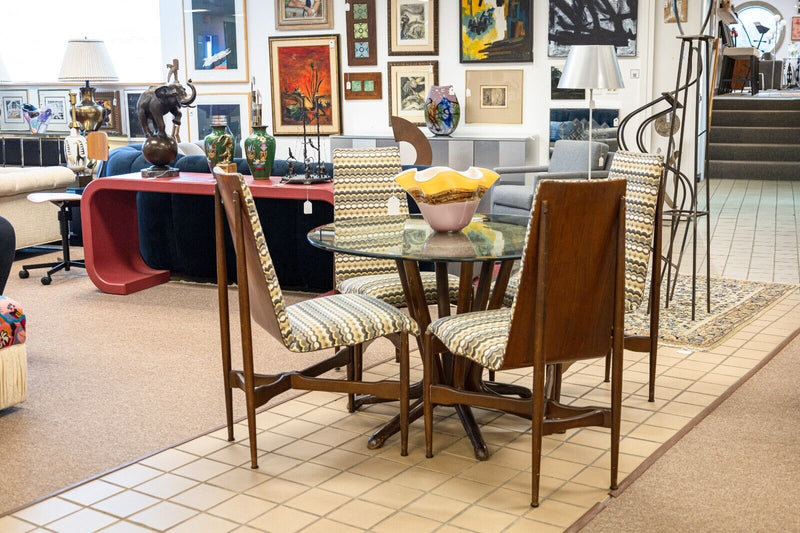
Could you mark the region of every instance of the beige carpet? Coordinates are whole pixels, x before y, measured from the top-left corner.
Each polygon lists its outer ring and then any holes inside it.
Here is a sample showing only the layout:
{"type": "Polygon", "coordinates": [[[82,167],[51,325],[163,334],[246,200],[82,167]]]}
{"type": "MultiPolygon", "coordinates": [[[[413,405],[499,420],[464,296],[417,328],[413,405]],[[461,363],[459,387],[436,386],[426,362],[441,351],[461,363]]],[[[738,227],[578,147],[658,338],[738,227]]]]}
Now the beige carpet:
{"type": "MultiPolygon", "coordinates": [[[[4,294],[21,302],[28,319],[29,396],[27,402],[0,413],[0,513],[144,455],[224,424],[224,406],[221,373],[216,286],[173,282],[127,296],[107,295],[96,289],[82,269],[55,275],[51,286],[42,286],[36,273],[24,281],[17,277],[19,261],[15,266],[4,294]]],[[[256,326],[253,339],[257,351],[256,370],[262,372],[304,367],[317,360],[318,356],[291,354],[256,326]]],[[[393,356],[394,350],[390,343],[380,340],[370,346],[365,355],[365,366],[393,356]]],[[[231,289],[234,359],[240,361],[236,293],[231,289]]],[[[243,394],[234,394],[236,416],[244,416],[243,394]]],[[[52,260],[52,255],[26,259],[26,263],[52,260]]],[[[310,295],[288,294],[290,304],[310,295]]]]}
{"type": "Polygon", "coordinates": [[[800,531],[798,471],[800,444],[800,337],[787,347],[682,439],[582,530],[588,532],[625,531],[629,532],[722,531],[800,531]]]}

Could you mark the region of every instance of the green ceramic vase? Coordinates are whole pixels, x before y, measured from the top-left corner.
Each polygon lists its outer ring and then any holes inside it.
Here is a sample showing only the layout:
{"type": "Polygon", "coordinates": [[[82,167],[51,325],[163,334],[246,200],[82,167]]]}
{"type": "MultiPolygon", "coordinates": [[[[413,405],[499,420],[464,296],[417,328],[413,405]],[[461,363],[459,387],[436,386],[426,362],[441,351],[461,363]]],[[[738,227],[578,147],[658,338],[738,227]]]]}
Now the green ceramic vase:
{"type": "Polygon", "coordinates": [[[276,139],[266,131],[267,126],[256,126],[254,125],[250,136],[246,139],[244,144],[246,159],[252,175],[254,179],[269,179],[276,152],[276,139]]]}
{"type": "Polygon", "coordinates": [[[205,137],[204,142],[204,148],[210,169],[213,173],[213,169],[217,164],[224,163],[229,163],[233,162],[234,146],[234,137],[227,132],[227,122],[223,119],[216,118],[212,120],[212,132],[205,137]]]}

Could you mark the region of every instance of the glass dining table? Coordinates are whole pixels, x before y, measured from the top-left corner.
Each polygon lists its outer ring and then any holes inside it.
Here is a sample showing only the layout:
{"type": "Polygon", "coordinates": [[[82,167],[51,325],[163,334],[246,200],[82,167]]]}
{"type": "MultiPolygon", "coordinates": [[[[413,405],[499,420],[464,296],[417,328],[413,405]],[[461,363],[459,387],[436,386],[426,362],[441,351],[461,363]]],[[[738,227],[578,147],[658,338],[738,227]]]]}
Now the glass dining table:
{"type": "MultiPolygon", "coordinates": [[[[419,214],[369,216],[341,220],[314,229],[308,233],[308,240],[315,247],[334,252],[374,258],[390,259],[396,262],[409,312],[424,333],[431,321],[431,315],[426,299],[420,272],[420,263],[433,264],[436,278],[438,317],[451,315],[451,303],[448,282],[449,264],[459,264],[460,272],[456,313],[501,308],[514,262],[522,257],[529,217],[509,215],[476,215],[464,229],[458,232],[442,233],[433,231],[419,214]],[[474,283],[475,264],[479,265],[478,284],[474,283]]],[[[497,393],[530,397],[530,391],[523,387],[483,380],[482,367],[443,353],[437,366],[440,379],[447,383],[455,383],[470,390],[491,390],[497,393]]],[[[488,459],[488,451],[470,407],[458,405],[456,411],[474,448],[476,459],[488,459]]],[[[393,419],[369,438],[368,448],[380,448],[390,436],[399,430],[399,416],[393,419]]],[[[410,422],[422,415],[421,383],[412,386],[411,396],[416,399],[410,410],[410,422]]]]}

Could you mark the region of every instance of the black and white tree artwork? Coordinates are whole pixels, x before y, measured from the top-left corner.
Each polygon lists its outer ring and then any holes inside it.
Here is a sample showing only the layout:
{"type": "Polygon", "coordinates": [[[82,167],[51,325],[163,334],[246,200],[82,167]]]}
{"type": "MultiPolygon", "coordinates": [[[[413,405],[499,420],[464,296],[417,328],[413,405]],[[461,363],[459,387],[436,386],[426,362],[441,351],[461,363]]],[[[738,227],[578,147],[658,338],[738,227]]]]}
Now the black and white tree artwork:
{"type": "Polygon", "coordinates": [[[638,10],[638,0],[551,0],[549,14],[549,38],[548,55],[552,57],[567,56],[571,45],[607,44],[616,46],[617,56],[636,56],[636,46],[638,10]]]}

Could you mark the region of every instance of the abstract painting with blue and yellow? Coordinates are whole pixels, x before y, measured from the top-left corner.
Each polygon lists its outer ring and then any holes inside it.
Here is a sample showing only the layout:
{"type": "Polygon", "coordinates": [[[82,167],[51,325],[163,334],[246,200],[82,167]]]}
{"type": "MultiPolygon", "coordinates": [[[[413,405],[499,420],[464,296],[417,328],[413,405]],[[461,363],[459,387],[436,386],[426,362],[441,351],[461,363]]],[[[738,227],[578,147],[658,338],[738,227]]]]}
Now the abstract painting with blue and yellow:
{"type": "Polygon", "coordinates": [[[519,62],[533,62],[532,7],[533,0],[461,0],[460,15],[461,28],[460,33],[461,51],[460,62],[465,63],[481,62],[486,63],[519,62]]]}

